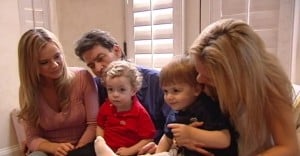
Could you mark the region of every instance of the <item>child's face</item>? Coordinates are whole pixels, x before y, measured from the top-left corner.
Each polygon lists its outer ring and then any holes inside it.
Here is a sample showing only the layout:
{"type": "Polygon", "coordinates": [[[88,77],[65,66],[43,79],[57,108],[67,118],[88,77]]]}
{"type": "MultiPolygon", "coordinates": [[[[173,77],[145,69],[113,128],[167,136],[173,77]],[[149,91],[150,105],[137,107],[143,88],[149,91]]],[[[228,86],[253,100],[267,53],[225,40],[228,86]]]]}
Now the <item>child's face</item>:
{"type": "Polygon", "coordinates": [[[190,105],[194,103],[201,91],[201,87],[195,86],[190,86],[189,84],[185,83],[176,83],[174,84],[161,86],[164,92],[164,99],[169,106],[174,110],[179,111],[179,110],[183,110],[189,106],[190,105]]]}
{"type": "Polygon", "coordinates": [[[128,78],[123,76],[119,76],[121,77],[109,78],[107,76],[106,81],[106,86],[109,100],[113,103],[112,104],[116,106],[118,110],[125,110],[131,108],[132,102],[132,96],[135,95],[135,91],[131,85],[131,84],[128,78]]]}

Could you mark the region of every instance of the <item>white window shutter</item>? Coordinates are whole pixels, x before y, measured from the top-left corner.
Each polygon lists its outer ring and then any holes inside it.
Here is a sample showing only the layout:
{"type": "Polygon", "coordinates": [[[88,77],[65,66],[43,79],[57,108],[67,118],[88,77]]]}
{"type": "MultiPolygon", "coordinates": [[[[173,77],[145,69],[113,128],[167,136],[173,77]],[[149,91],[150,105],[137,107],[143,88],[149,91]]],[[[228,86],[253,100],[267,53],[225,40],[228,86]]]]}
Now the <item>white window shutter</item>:
{"type": "Polygon", "coordinates": [[[128,58],[138,64],[141,65],[153,68],[160,68],[171,59],[175,55],[183,53],[183,48],[182,34],[183,30],[182,15],[182,0],[129,0],[126,7],[127,13],[127,28],[128,58]],[[175,43],[180,44],[175,46],[175,43]]]}
{"type": "Polygon", "coordinates": [[[22,33],[23,33],[29,29],[31,29],[35,27],[43,27],[49,29],[50,29],[49,18],[49,0],[18,0],[19,10],[20,21],[21,29],[22,33]]]}
{"type": "Polygon", "coordinates": [[[231,18],[240,19],[248,23],[260,36],[264,40],[266,47],[268,51],[277,55],[286,72],[290,77],[293,75],[291,61],[292,63],[292,53],[293,33],[294,11],[295,0],[211,0],[209,1],[201,1],[201,6],[207,6],[210,8],[202,10],[209,10],[206,12],[202,12],[201,19],[205,20],[200,22],[206,24],[205,25],[201,25],[201,29],[205,28],[206,26],[208,24],[220,19],[227,18],[231,18]]]}

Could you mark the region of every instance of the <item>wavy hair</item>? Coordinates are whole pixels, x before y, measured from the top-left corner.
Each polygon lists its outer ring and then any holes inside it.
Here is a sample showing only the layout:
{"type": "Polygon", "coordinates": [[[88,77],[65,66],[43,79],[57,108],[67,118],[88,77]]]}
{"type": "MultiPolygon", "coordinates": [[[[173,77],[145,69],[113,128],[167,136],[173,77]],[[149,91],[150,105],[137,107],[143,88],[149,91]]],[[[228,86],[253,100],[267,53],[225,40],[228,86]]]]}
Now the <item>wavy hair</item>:
{"type": "Polygon", "coordinates": [[[271,133],[268,127],[268,120],[272,120],[272,115],[275,115],[283,109],[291,109],[287,107],[292,107],[292,86],[288,78],[280,64],[277,58],[267,51],[261,38],[253,31],[249,25],[239,20],[229,19],[224,19],[216,22],[207,27],[198,37],[189,49],[189,54],[195,59],[201,62],[210,74],[212,83],[214,84],[216,99],[219,100],[222,111],[228,115],[239,133],[239,151],[240,155],[250,155],[262,151],[271,145],[271,133]]]}
{"type": "MultiPolygon", "coordinates": [[[[37,28],[29,30],[22,35],[19,41],[18,48],[18,57],[19,75],[20,81],[19,98],[19,102],[21,110],[19,116],[19,118],[23,119],[33,126],[38,126],[39,122],[38,102],[40,95],[41,81],[39,73],[39,65],[38,61],[39,53],[48,43],[53,43],[63,52],[62,46],[54,34],[47,30],[43,28],[37,28]]],[[[54,83],[60,104],[61,109],[67,106],[70,100],[69,95],[69,91],[70,85],[73,75],[67,68],[66,62],[62,56],[63,73],[61,77],[57,79],[54,83]]]]}
{"type": "Polygon", "coordinates": [[[104,85],[107,78],[113,79],[111,78],[119,77],[123,76],[129,79],[130,83],[130,84],[135,91],[138,91],[141,87],[143,78],[141,74],[138,70],[136,66],[132,63],[131,63],[127,61],[122,60],[118,61],[114,61],[111,63],[109,65],[105,70],[103,77],[104,85]]]}

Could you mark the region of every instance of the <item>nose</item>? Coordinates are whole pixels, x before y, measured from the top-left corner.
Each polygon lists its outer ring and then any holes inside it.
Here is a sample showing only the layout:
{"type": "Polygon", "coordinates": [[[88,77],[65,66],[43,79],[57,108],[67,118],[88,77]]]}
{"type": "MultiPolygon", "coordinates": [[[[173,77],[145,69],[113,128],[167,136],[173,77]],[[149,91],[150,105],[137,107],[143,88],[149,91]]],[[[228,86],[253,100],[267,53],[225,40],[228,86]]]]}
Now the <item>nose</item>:
{"type": "Polygon", "coordinates": [[[60,61],[52,60],[50,64],[51,69],[52,68],[55,68],[59,66],[60,63],[58,62],[60,61]]]}

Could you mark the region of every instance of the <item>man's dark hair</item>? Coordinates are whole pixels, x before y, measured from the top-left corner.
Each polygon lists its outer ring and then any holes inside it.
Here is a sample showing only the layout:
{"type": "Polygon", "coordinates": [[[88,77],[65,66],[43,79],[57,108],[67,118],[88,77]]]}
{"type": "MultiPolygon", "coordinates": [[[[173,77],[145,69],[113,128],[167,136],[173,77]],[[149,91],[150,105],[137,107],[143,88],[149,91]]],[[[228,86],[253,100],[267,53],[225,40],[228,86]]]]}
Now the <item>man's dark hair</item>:
{"type": "MultiPolygon", "coordinates": [[[[119,45],[116,40],[113,36],[111,36],[109,32],[103,31],[99,29],[94,29],[84,34],[76,43],[75,54],[82,60],[83,60],[82,55],[87,51],[93,48],[95,47],[93,46],[99,45],[111,51],[112,49],[115,45],[119,45]]],[[[121,59],[125,59],[126,56],[125,55],[123,51],[122,50],[122,54],[121,59]]]]}

